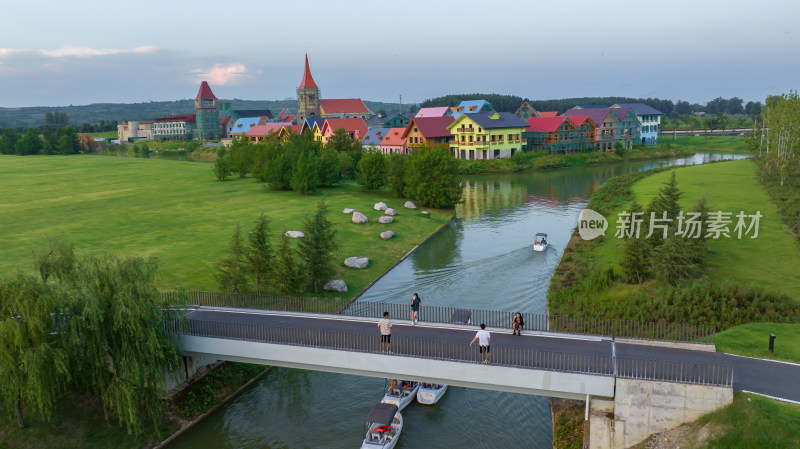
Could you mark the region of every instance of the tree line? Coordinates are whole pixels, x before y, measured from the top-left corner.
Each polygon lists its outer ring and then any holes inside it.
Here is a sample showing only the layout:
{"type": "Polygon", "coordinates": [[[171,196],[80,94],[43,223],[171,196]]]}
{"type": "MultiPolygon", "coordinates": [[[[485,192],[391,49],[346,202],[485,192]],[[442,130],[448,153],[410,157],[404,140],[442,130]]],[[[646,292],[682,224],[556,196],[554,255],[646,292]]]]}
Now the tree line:
{"type": "Polygon", "coordinates": [[[800,98],[796,90],[777,96],[770,96],[766,100],[764,109],[757,120],[752,133],[748,140],[748,146],[764,164],[759,164],[761,179],[770,175],[777,175],[781,186],[787,183],[793,167],[798,163],[800,154],[800,98]]]}
{"type": "Polygon", "coordinates": [[[108,418],[116,420],[131,433],[140,433],[148,422],[158,424],[162,413],[161,401],[166,392],[165,375],[178,367],[179,355],[163,325],[170,313],[164,311],[162,296],[155,286],[157,267],[155,260],[136,257],[122,258],[107,256],[76,257],[71,242],[51,241],[49,245],[34,252],[35,276],[18,273],[0,281],[0,376],[3,380],[0,400],[9,416],[16,416],[19,427],[25,427],[24,411],[33,412],[49,420],[62,394],[68,389],[100,397],[108,418]]]}
{"type": "Polygon", "coordinates": [[[96,144],[91,140],[85,143],[79,139],[75,129],[70,126],[46,126],[41,129],[37,128],[30,128],[22,134],[18,133],[14,130],[7,130],[0,135],[0,154],[32,155],[39,154],[58,154],[65,155],[96,151],[96,144]]]}
{"type": "Polygon", "coordinates": [[[262,214],[246,238],[242,235],[241,226],[237,224],[228,245],[225,256],[217,263],[215,276],[221,290],[236,293],[254,292],[261,295],[262,289],[268,289],[282,295],[292,295],[307,289],[317,292],[335,271],[334,256],[337,249],[336,234],[333,224],[328,218],[328,209],[325,203],[321,200],[313,217],[306,217],[303,228],[304,237],[300,238],[297,251],[291,248],[286,228],[282,230],[277,250],[272,247],[269,219],[262,214]]]}
{"type": "Polygon", "coordinates": [[[396,196],[409,198],[427,207],[450,208],[457,204],[461,196],[461,188],[458,176],[458,163],[446,147],[422,148],[413,150],[410,155],[393,154],[385,155],[376,149],[365,150],[360,143],[347,135],[343,128],[336,131],[325,146],[314,140],[310,132],[303,135],[292,135],[285,141],[270,139],[264,142],[254,143],[241,139],[234,141],[228,154],[217,159],[212,168],[218,180],[223,181],[235,174],[242,178],[252,175],[273,190],[291,190],[301,194],[308,194],[320,188],[331,188],[349,180],[354,179],[367,190],[376,191],[388,186],[396,196]]]}

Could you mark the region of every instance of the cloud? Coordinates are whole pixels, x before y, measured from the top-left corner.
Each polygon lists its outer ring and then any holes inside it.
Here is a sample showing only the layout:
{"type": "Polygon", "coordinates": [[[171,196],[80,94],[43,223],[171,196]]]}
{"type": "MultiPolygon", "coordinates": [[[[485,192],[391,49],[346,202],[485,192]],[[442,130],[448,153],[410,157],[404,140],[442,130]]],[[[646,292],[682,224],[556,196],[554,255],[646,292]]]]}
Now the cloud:
{"type": "Polygon", "coordinates": [[[39,55],[52,58],[67,58],[71,57],[80,58],[86,58],[98,56],[104,56],[126,54],[151,54],[157,52],[158,48],[154,46],[143,46],[130,49],[96,49],[88,47],[80,47],[66,46],[61,48],[53,50],[39,50],[0,48],[0,57],[5,57],[20,54],[39,55]]]}
{"type": "Polygon", "coordinates": [[[242,79],[247,72],[247,69],[244,64],[237,63],[228,65],[216,64],[209,69],[196,69],[192,70],[198,81],[206,80],[213,85],[219,85],[234,84],[242,79]]]}

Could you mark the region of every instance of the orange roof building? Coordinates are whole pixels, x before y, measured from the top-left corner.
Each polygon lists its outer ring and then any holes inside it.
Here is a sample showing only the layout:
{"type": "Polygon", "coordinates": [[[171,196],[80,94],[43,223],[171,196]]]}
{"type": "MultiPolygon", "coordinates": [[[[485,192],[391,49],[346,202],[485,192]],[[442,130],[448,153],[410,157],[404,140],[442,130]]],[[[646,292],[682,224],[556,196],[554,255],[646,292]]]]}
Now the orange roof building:
{"type": "Polygon", "coordinates": [[[408,148],[406,144],[406,138],[403,137],[405,128],[390,128],[381,142],[379,146],[380,150],[383,154],[390,154],[394,153],[401,154],[408,154],[408,148]]]}

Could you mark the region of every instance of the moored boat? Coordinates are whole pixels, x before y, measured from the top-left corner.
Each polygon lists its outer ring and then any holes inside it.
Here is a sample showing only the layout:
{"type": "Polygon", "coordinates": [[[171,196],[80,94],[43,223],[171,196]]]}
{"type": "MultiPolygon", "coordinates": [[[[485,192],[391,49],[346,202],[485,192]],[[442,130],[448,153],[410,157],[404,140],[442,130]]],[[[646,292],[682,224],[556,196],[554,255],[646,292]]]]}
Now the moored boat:
{"type": "Polygon", "coordinates": [[[375,405],[368,414],[365,424],[365,436],[360,449],[390,449],[395,447],[402,431],[403,423],[403,419],[396,404],[385,403],[382,402],[375,405]]]}
{"type": "Polygon", "coordinates": [[[439,401],[446,391],[448,386],[443,384],[436,384],[423,382],[420,386],[416,396],[418,403],[427,405],[431,405],[435,404],[439,401]]]}
{"type": "Polygon", "coordinates": [[[408,381],[392,379],[388,388],[381,402],[386,403],[395,404],[401,410],[407,406],[414,398],[419,388],[419,382],[408,381]]]}

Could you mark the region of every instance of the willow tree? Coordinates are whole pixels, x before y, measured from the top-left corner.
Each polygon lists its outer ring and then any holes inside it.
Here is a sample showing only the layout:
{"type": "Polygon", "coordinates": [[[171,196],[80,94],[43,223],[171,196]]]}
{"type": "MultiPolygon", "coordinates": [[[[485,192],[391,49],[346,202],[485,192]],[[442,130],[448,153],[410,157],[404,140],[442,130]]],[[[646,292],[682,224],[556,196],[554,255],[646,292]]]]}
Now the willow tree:
{"type": "Polygon", "coordinates": [[[46,419],[50,418],[56,401],[70,377],[68,358],[62,347],[64,341],[56,331],[54,317],[61,312],[62,296],[54,289],[40,282],[34,277],[18,274],[16,277],[0,282],[0,378],[2,382],[0,389],[0,401],[10,415],[16,414],[19,427],[24,427],[23,406],[37,412],[46,419]]]}
{"type": "Polygon", "coordinates": [[[770,173],[774,170],[778,175],[781,186],[785,183],[791,170],[791,166],[800,154],[800,97],[796,91],[791,91],[787,94],[783,94],[778,97],[768,97],[761,116],[762,120],[760,128],[762,136],[761,142],[764,152],[765,172],[770,173]]]}
{"type": "Polygon", "coordinates": [[[170,336],[165,330],[164,321],[168,318],[161,295],[155,286],[157,267],[155,261],[135,257],[127,258],[103,257],[99,258],[86,258],[79,261],[71,282],[69,316],[63,334],[69,349],[75,383],[100,396],[108,416],[113,417],[131,433],[141,433],[147,420],[157,426],[163,413],[162,400],[167,395],[166,376],[178,369],[179,356],[170,336]]]}

